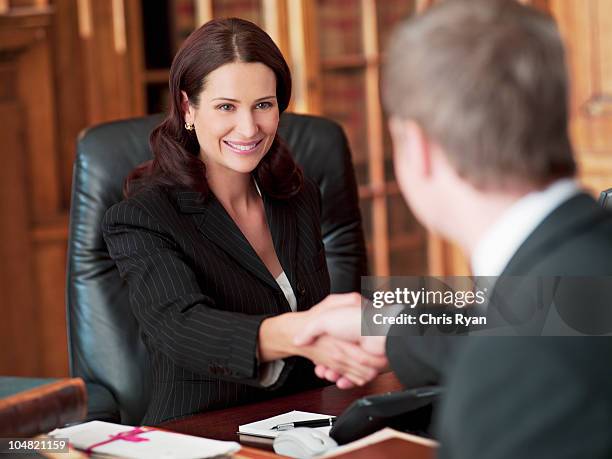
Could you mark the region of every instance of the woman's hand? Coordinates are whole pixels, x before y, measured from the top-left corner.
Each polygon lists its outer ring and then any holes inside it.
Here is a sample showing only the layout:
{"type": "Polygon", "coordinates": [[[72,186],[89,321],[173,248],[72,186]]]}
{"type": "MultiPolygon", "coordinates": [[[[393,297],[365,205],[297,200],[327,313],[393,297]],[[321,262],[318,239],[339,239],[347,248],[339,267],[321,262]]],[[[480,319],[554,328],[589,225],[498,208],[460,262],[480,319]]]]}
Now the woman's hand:
{"type": "MultiPolygon", "coordinates": [[[[331,336],[357,345],[366,353],[377,356],[385,356],[386,336],[361,336],[361,306],[363,298],[357,293],[330,295],[310,310],[308,319],[305,324],[294,338],[294,345],[303,346],[311,343],[316,339],[322,336],[331,336]]],[[[329,366],[316,361],[315,373],[318,377],[334,382],[342,389],[347,389],[355,386],[355,382],[336,367],[329,366]]],[[[378,368],[379,372],[384,368],[378,368]]]]}
{"type": "MultiPolygon", "coordinates": [[[[294,341],[296,336],[310,324],[317,320],[322,313],[329,309],[337,309],[330,307],[317,307],[308,311],[288,313],[268,318],[262,322],[259,332],[259,341],[258,346],[260,363],[284,358],[295,355],[307,358],[317,365],[342,375],[352,385],[363,385],[376,376],[382,368],[387,367],[387,361],[384,355],[384,351],[379,351],[377,356],[374,349],[369,350],[361,346],[359,342],[350,342],[355,332],[354,325],[348,335],[332,336],[325,334],[325,332],[309,334],[308,343],[301,342],[298,346],[294,341]]],[[[333,295],[330,297],[341,297],[344,295],[333,295]]],[[[354,295],[351,301],[356,301],[354,295]]]]}

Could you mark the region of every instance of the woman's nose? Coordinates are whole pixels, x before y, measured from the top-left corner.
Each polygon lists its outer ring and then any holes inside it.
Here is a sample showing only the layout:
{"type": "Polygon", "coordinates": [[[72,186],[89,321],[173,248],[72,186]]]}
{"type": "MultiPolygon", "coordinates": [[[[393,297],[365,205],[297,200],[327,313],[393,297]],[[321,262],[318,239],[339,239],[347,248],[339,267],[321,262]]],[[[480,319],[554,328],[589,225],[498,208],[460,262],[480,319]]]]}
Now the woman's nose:
{"type": "Polygon", "coordinates": [[[257,133],[259,129],[255,118],[250,111],[245,111],[239,115],[238,121],[236,129],[239,134],[245,139],[250,139],[254,137],[257,133]]]}

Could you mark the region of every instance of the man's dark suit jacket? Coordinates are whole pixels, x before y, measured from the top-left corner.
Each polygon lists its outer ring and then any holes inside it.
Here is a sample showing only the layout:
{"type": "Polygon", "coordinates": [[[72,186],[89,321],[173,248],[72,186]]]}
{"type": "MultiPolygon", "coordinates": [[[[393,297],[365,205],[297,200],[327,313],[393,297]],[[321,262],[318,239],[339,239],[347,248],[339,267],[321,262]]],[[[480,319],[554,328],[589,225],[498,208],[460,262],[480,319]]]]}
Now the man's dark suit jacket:
{"type": "MultiPolygon", "coordinates": [[[[442,381],[446,383],[447,391],[439,415],[438,436],[442,443],[439,457],[452,459],[483,458],[499,459],[524,457],[545,458],[612,458],[612,339],[608,337],[545,337],[523,338],[497,337],[397,337],[388,338],[387,353],[391,365],[402,382],[409,386],[442,381]]],[[[539,225],[513,256],[503,274],[509,276],[612,276],[612,214],[601,209],[591,197],[581,194],[563,203],[539,225]]],[[[575,308],[585,308],[589,306],[576,304],[575,308]]]]}
{"type": "MultiPolygon", "coordinates": [[[[131,304],[152,362],[152,399],[142,423],[149,425],[204,410],[220,408],[270,397],[286,391],[319,385],[309,361],[296,357],[286,359],[282,373],[274,385],[264,390],[258,382],[259,366],[256,355],[258,331],[262,321],[268,317],[291,310],[281,289],[239,229],[212,193],[201,203],[199,193],[191,191],[165,191],[159,188],[144,191],[109,208],[103,222],[103,233],[110,253],[129,287],[131,304]]],[[[262,197],[276,253],[296,295],[298,310],[306,310],[329,294],[330,284],[320,230],[320,198],[317,186],[306,179],[301,193],[286,201],[262,197]]]]}

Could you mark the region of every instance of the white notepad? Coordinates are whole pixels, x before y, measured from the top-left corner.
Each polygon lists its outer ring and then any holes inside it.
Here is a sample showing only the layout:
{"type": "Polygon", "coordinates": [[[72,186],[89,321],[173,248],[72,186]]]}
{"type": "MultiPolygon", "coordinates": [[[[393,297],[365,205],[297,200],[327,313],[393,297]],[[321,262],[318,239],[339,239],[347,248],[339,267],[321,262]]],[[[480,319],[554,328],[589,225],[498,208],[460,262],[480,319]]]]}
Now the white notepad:
{"type": "MultiPolygon", "coordinates": [[[[294,411],[289,412],[262,420],[239,426],[239,434],[251,435],[261,437],[270,438],[274,438],[279,435],[280,431],[272,430],[272,428],[280,424],[294,422],[329,418],[334,416],[328,415],[294,410],[294,411]]],[[[323,432],[328,435],[331,429],[330,425],[325,427],[317,427],[315,429],[323,432]]]]}
{"type": "MultiPolygon", "coordinates": [[[[237,442],[231,442],[214,440],[171,432],[153,429],[145,430],[132,436],[132,441],[120,439],[96,447],[92,450],[97,454],[106,454],[125,458],[136,459],[194,459],[205,458],[237,452],[241,448],[237,442]]],[[[52,431],[49,435],[60,438],[67,438],[74,447],[81,450],[86,450],[93,445],[107,441],[117,434],[133,431],[135,427],[98,421],[92,421],[74,426],[52,431]]]]}

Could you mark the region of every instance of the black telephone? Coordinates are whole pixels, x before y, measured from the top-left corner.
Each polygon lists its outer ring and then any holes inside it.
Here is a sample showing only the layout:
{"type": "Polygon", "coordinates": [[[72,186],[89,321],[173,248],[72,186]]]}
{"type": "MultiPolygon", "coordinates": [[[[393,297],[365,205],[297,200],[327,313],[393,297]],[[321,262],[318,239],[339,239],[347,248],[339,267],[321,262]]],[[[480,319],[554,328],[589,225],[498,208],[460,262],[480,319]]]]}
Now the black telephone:
{"type": "Polygon", "coordinates": [[[439,386],[428,386],[419,388],[364,397],[352,403],[336,420],[330,432],[330,436],[339,444],[345,444],[363,437],[384,427],[390,427],[424,436],[431,437],[431,422],[433,409],[443,392],[443,388],[439,386]]]}

